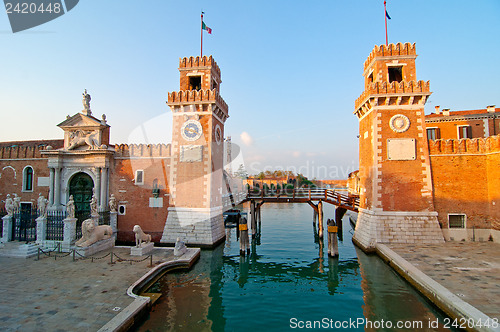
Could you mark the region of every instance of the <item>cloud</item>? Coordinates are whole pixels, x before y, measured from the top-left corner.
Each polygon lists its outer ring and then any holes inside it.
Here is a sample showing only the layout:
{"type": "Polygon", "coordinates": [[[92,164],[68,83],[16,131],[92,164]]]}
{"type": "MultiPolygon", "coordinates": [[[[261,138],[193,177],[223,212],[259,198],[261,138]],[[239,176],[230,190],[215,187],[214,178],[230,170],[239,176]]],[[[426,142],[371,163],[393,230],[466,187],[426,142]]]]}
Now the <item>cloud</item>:
{"type": "Polygon", "coordinates": [[[301,152],[299,151],[293,151],[292,154],[293,157],[298,158],[301,156],[301,152]]]}
{"type": "Polygon", "coordinates": [[[251,146],[253,143],[253,138],[247,132],[243,131],[240,135],[240,138],[245,145],[247,146],[251,146]]]}

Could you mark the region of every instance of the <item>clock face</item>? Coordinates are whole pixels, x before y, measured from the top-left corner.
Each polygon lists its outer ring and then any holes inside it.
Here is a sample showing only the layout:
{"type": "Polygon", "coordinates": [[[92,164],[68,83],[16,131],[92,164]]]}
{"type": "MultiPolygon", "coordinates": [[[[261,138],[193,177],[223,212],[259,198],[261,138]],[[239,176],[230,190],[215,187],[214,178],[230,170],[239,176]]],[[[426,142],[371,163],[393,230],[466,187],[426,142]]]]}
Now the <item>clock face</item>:
{"type": "Polygon", "coordinates": [[[220,145],[222,141],[222,132],[220,126],[217,124],[215,128],[215,140],[218,145],[220,145]]]}
{"type": "Polygon", "coordinates": [[[202,127],[200,123],[198,121],[194,120],[187,120],[183,125],[181,129],[181,134],[184,139],[188,141],[194,141],[200,138],[202,134],[202,127]]]}

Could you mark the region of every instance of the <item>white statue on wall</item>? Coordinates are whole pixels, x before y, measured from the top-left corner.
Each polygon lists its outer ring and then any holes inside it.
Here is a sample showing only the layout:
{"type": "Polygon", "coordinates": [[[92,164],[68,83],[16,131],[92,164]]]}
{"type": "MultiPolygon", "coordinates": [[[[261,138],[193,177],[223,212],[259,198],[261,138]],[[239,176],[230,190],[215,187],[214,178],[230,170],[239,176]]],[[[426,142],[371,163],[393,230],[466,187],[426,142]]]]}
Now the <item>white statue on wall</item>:
{"type": "Polygon", "coordinates": [[[98,214],[97,207],[97,200],[94,193],[90,201],[90,205],[91,215],[96,215],[98,214]]]}
{"type": "Polygon", "coordinates": [[[133,232],[135,233],[136,247],[142,247],[142,243],[150,243],[151,241],[151,235],[149,234],[144,233],[140,225],[135,225],[133,228],[133,232]]]}
{"type": "Polygon", "coordinates": [[[69,139],[70,141],[67,150],[72,150],[78,147],[86,145],[88,146],[88,149],[98,149],[100,145],[98,138],[96,137],[98,133],[96,132],[86,131],[80,130],[76,130],[69,133],[69,139]]]}
{"type": "Polygon", "coordinates": [[[88,94],[86,89],[85,88],[84,93],[82,93],[83,98],[82,102],[84,107],[84,111],[86,111],[91,114],[90,111],[90,104],[91,98],[90,94],[88,94]]]}
{"type": "Polygon", "coordinates": [[[86,219],[82,224],[82,236],[75,244],[76,246],[83,247],[87,247],[101,240],[105,240],[111,238],[112,234],[113,236],[113,231],[110,225],[103,225],[95,226],[93,219],[86,219]]]}
{"type": "Polygon", "coordinates": [[[37,207],[39,212],[39,216],[42,217],[46,217],[47,215],[47,202],[48,202],[42,194],[43,193],[39,193],[39,196],[37,200],[37,207]]]}
{"type": "Polygon", "coordinates": [[[13,215],[15,209],[14,202],[10,195],[11,194],[7,194],[7,196],[5,202],[5,209],[8,215],[11,216],[13,215]]]}
{"type": "Polygon", "coordinates": [[[111,212],[117,212],[117,204],[116,199],[114,195],[115,194],[111,194],[110,198],[109,199],[109,208],[111,212]]]}
{"type": "Polygon", "coordinates": [[[69,199],[66,205],[67,217],[68,218],[75,218],[75,205],[73,197],[73,195],[70,195],[69,199]]]}

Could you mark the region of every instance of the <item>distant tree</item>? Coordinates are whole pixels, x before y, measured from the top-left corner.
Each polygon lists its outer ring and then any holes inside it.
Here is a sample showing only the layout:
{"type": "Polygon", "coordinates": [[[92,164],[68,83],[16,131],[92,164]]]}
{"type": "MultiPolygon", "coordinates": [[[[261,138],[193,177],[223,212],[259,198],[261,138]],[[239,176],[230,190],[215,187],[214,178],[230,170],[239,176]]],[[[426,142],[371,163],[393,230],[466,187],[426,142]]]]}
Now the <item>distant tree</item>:
{"type": "Polygon", "coordinates": [[[244,179],[248,178],[248,173],[245,168],[243,164],[240,164],[238,170],[234,173],[236,177],[238,177],[244,179]]]}
{"type": "Polygon", "coordinates": [[[266,177],[264,173],[265,172],[261,172],[255,177],[262,180],[266,177]]]}

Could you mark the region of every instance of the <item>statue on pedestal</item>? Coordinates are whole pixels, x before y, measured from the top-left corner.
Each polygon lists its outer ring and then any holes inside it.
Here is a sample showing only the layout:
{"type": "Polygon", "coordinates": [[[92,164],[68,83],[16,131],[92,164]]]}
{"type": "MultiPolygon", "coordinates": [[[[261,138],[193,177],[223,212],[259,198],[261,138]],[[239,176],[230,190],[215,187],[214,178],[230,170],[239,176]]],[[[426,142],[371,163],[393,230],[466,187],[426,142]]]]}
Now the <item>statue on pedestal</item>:
{"type": "Polygon", "coordinates": [[[136,243],[136,247],[142,247],[142,242],[149,243],[151,242],[151,235],[149,234],[145,234],[140,226],[141,225],[135,225],[133,229],[133,231],[135,234],[136,243]]]}
{"type": "Polygon", "coordinates": [[[91,96],[88,94],[86,89],[85,88],[84,93],[82,93],[83,98],[82,103],[83,101],[84,111],[86,111],[90,116],[90,106],[91,96]]]}
{"type": "Polygon", "coordinates": [[[114,195],[115,194],[111,194],[110,198],[109,199],[109,206],[110,212],[117,212],[117,204],[116,199],[114,195]]]}
{"type": "Polygon", "coordinates": [[[47,213],[47,200],[40,192],[37,201],[37,206],[39,214],[39,217],[46,217],[47,213]]]}
{"type": "Polygon", "coordinates": [[[15,208],[13,199],[10,197],[10,193],[9,195],[8,193],[5,202],[5,209],[9,216],[12,216],[14,212],[15,208]]]}
{"type": "Polygon", "coordinates": [[[14,192],[13,196],[14,194],[13,202],[14,206],[14,210],[18,210],[20,207],[20,205],[21,197],[20,197],[16,194],[14,192]]]}
{"type": "Polygon", "coordinates": [[[175,244],[174,251],[174,256],[180,256],[187,252],[187,248],[184,242],[178,237],[175,244]]]}
{"type": "Polygon", "coordinates": [[[99,241],[109,239],[113,234],[112,228],[108,225],[102,225],[98,226],[94,225],[94,221],[92,219],[88,219],[82,222],[82,236],[75,244],[76,246],[81,247],[87,247],[99,241]]]}
{"type": "Polygon", "coordinates": [[[95,194],[94,193],[90,201],[90,203],[91,215],[94,216],[94,215],[98,215],[97,206],[97,200],[95,196],[95,194]]]}
{"type": "Polygon", "coordinates": [[[67,216],[67,218],[75,218],[75,205],[73,197],[73,195],[70,195],[69,199],[66,206],[67,216]]]}

